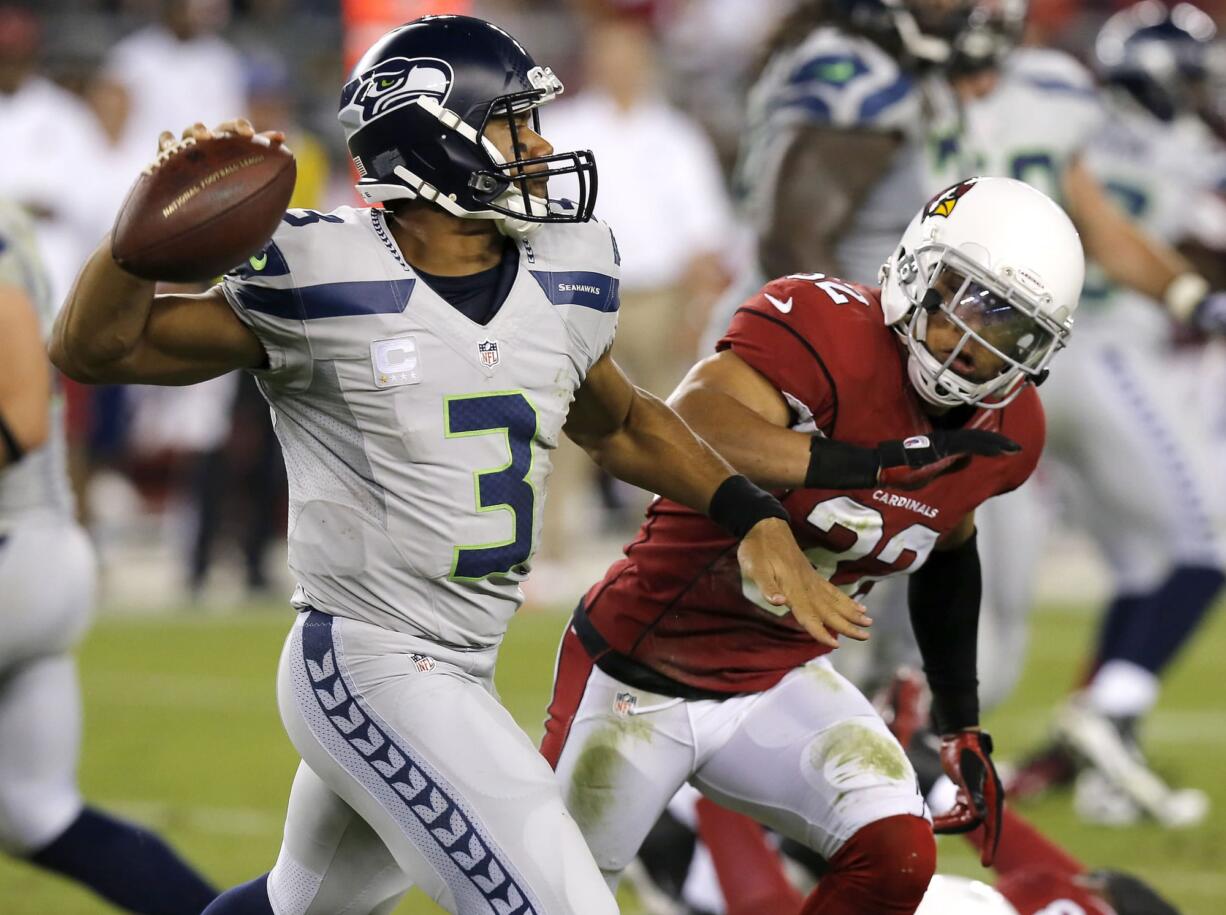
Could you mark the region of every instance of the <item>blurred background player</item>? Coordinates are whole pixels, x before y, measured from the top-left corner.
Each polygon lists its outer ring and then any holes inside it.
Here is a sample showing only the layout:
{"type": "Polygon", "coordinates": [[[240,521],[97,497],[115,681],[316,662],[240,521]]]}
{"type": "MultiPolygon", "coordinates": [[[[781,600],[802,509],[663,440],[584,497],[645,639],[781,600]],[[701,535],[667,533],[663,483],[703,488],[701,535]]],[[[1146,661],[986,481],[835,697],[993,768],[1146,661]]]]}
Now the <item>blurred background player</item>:
{"type": "Polygon", "coordinates": [[[197,915],[216,893],[153,833],[84,805],[75,780],[81,728],[81,704],[72,651],[88,627],[94,600],[94,556],[89,540],[74,518],[74,505],[67,477],[60,401],[44,345],[55,311],[48,280],[37,254],[33,227],[15,203],[0,197],[0,628],[4,635],[0,642],[0,850],[80,883],[120,908],[148,915],[197,915]]]}
{"type": "Polygon", "coordinates": [[[972,4],[937,0],[801,0],[772,33],[761,56],[760,73],[749,92],[743,140],[734,180],[741,216],[753,232],[751,261],[712,314],[701,353],[709,353],[737,307],[769,278],[818,269],[854,282],[874,284],[879,268],[915,212],[930,194],[925,165],[927,125],[944,112],[948,98],[925,77],[950,58],[953,41],[965,25],[972,4]]]}
{"type": "MultiPolygon", "coordinates": [[[[983,4],[954,60],[951,77],[964,107],[958,134],[941,138],[935,168],[938,183],[966,167],[1019,178],[1060,196],[1083,235],[1088,256],[1115,285],[1082,319],[1069,367],[1041,389],[1049,421],[1048,455],[1056,479],[1064,478],[1073,512],[1098,543],[1114,575],[1116,595],[1107,612],[1089,687],[1056,717],[1061,741],[1092,765],[1097,774],[1084,781],[1079,808],[1094,819],[1117,818],[1108,808],[1113,796],[1170,826],[1194,822],[1205,815],[1206,798],[1197,791],[1172,792],[1145,764],[1135,740],[1135,722],[1157,701],[1157,676],[1191,635],[1222,586],[1223,519],[1215,514],[1206,428],[1180,408],[1180,390],[1165,379],[1161,364],[1169,335],[1161,304],[1177,319],[1208,333],[1222,332],[1226,302],[1175,248],[1177,213],[1188,214],[1213,188],[1204,174],[1220,164],[1206,149],[1203,122],[1199,149],[1178,143],[1155,162],[1152,151],[1166,144],[1157,135],[1148,138],[1150,184],[1167,186],[1165,214],[1133,204],[1125,211],[1111,197],[1130,198],[1120,176],[1120,157],[1147,158],[1110,129],[1094,79],[1071,57],[1055,50],[1013,46],[1023,30],[1024,4],[983,4]]],[[[1031,605],[1044,524],[1034,484],[989,507],[982,517],[995,627],[985,630],[984,679],[996,702],[1007,695],[1021,670],[1024,619],[1031,605]]],[[[1106,44],[1119,47],[1118,80],[1139,83],[1140,60],[1186,59],[1184,81],[1203,79],[1213,23],[1191,7],[1158,13],[1150,6],[1105,26],[1106,44]],[[1192,57],[1199,56],[1199,78],[1193,75],[1192,57]]],[[[1195,97],[1189,86],[1179,97],[1195,97]]]]}

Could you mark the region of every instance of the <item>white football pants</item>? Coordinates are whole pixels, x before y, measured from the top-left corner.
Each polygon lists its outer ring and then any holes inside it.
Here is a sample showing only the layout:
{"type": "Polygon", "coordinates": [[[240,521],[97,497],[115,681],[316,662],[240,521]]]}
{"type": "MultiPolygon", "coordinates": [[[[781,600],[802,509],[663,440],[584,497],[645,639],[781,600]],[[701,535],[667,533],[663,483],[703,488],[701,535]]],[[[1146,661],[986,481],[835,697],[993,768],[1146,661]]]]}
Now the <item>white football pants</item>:
{"type": "Polygon", "coordinates": [[[286,730],[303,759],[291,793],[281,854],[269,880],[269,896],[277,915],[384,914],[414,884],[449,911],[463,915],[612,915],[618,908],[563,804],[550,767],[494,695],[490,671],[476,676],[450,660],[415,653],[421,642],[371,624],[311,611],[300,614],[288,637],[279,665],[278,698],[286,730]]]}
{"type": "Polygon", "coordinates": [[[78,816],[83,806],[75,779],[81,727],[80,695],[71,650],[88,626],[94,601],[95,558],[87,535],[70,519],[31,517],[0,531],[0,850],[22,855],[37,851],[59,836],[78,816]]]}
{"type": "Polygon", "coordinates": [[[558,716],[571,721],[555,767],[568,806],[607,879],[614,884],[678,789],[687,781],[712,800],[741,813],[831,858],[857,830],[880,819],[901,814],[928,817],[914,771],[901,747],[864,696],[822,658],[789,673],[775,687],[760,693],[719,700],[690,701],[654,694],[624,684],[593,666],[569,626],[559,656],[554,712],[561,696],[577,696],[577,705],[558,716]]]}

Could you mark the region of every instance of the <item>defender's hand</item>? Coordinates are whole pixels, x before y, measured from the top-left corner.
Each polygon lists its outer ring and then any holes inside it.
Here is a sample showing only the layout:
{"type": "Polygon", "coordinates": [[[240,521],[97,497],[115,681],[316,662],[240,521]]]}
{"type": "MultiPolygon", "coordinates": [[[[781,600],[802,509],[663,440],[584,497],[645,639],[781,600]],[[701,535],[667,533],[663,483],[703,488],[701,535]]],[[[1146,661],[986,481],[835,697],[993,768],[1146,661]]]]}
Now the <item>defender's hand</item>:
{"type": "Polygon", "coordinates": [[[974,429],[939,430],[900,441],[882,442],[877,449],[880,459],[879,484],[903,489],[918,489],[942,475],[962,469],[973,456],[993,457],[1015,453],[1021,450],[1017,443],[1003,435],[990,431],[974,429]]]}
{"type": "Polygon", "coordinates": [[[982,824],[984,828],[984,842],[981,854],[981,865],[991,867],[999,844],[1004,801],[1004,790],[991,759],[992,743],[990,734],[977,730],[965,730],[942,736],[940,754],[943,770],[957,788],[957,797],[954,806],[946,813],[934,818],[934,831],[938,833],[965,833],[982,824]]]}
{"type": "Polygon", "coordinates": [[[906,490],[921,488],[942,475],[960,470],[975,456],[992,457],[1019,452],[1020,446],[1009,438],[994,432],[975,429],[934,430],[902,440],[881,441],[874,447],[861,446],[814,436],[810,445],[810,459],[805,478],[806,488],[829,489],[861,489],[880,485],[906,490]]]}
{"type": "Polygon", "coordinates": [[[863,642],[870,637],[864,628],[873,623],[861,606],[817,573],[797,545],[788,524],[777,518],[770,518],[757,523],[739,544],[738,558],[742,571],[760,590],[765,599],[774,606],[788,606],[797,620],[820,643],[832,648],[838,648],[837,633],[863,642]]]}

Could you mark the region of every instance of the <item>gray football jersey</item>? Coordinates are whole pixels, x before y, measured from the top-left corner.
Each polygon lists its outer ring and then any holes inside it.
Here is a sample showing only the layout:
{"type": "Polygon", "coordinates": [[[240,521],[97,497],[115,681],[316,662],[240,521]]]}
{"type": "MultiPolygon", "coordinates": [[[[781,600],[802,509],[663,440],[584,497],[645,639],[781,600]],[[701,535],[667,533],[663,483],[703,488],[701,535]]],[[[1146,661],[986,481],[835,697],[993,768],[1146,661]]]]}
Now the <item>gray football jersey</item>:
{"type": "Polygon", "coordinates": [[[1062,197],[1061,174],[1070,161],[1080,154],[1104,122],[1102,99],[1089,72],[1071,56],[1053,49],[1020,48],[1011,53],[1002,68],[999,82],[993,93],[965,105],[963,122],[933,138],[929,189],[932,194],[970,175],[1011,177],[1026,182],[1059,201],[1062,197]]]}
{"type": "Polygon", "coordinates": [[[267,248],[222,282],[226,299],[264,344],[270,367],[257,373],[282,446],[289,480],[289,563],[300,584],[294,602],[388,627],[462,650],[494,647],[522,600],[521,588],[538,538],[552,454],[577,387],[612,343],[617,321],[619,258],[611,232],[603,223],[545,224],[519,244],[520,268],[507,299],[489,324],[477,325],[436,295],[402,258],[380,209],[341,208],[328,215],[292,209],[267,248]]]}
{"type": "MultiPolygon", "coordinates": [[[[1111,98],[1109,121],[1086,148],[1085,162],[1122,209],[1152,235],[1173,244],[1189,238],[1203,237],[1213,248],[1222,245],[1226,208],[1219,195],[1226,190],[1226,148],[1202,121],[1191,116],[1167,123],[1157,120],[1127,98],[1111,98]],[[1207,233],[1201,226],[1206,221],[1214,228],[1207,233]]],[[[1112,284],[1095,264],[1087,274],[1078,321],[1080,327],[1108,324],[1116,331],[1161,341],[1168,338],[1171,323],[1163,307],[1139,293],[1112,284]]]]}
{"type": "MultiPolygon", "coordinates": [[[[799,45],[772,58],[748,97],[748,131],[736,174],[736,188],[748,220],[761,234],[770,223],[782,160],[797,129],[811,127],[842,131],[891,132],[904,137],[903,147],[841,233],[837,250],[845,278],[871,284],[912,218],[925,201],[924,143],[928,110],[932,102],[927,86],[900,68],[898,62],[869,40],[827,25],[812,32],[799,45]]],[[[814,264],[812,270],[830,269],[814,264]]]]}
{"type": "MultiPolygon", "coordinates": [[[[0,529],[32,514],[43,514],[71,518],[74,513],[74,504],[67,473],[62,401],[58,391],[53,392],[48,440],[43,446],[26,454],[21,461],[0,469],[0,529]]],[[[52,300],[49,281],[36,248],[33,226],[21,208],[13,202],[0,199],[0,285],[22,289],[37,311],[44,338],[49,335],[58,304],[52,300]]]]}

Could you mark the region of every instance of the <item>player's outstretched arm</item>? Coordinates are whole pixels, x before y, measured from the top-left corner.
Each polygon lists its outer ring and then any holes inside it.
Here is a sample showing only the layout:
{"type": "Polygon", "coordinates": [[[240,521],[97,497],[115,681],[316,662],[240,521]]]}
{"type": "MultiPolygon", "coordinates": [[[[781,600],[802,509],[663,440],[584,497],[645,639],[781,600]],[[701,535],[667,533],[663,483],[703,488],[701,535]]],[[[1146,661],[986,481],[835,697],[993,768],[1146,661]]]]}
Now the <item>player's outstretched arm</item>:
{"type": "Polygon", "coordinates": [[[941,765],[957,789],[957,798],[951,810],[938,812],[933,825],[938,832],[966,832],[980,825],[984,827],[981,864],[991,866],[1001,836],[1004,790],[991,758],[992,748],[991,736],[980,730],[977,673],[977,636],[982,584],[973,517],[968,514],[910,578],[908,593],[911,620],[932,695],[932,725],[941,738],[941,765]]]}
{"type": "Polygon", "coordinates": [[[993,457],[1019,450],[1019,446],[1001,434],[980,430],[935,430],[927,436],[914,436],[904,441],[882,441],[875,447],[862,447],[791,429],[794,419],[786,399],[772,383],[731,350],[725,350],[698,363],[688,374],[669,401],[680,417],[737,470],[767,489],[797,488],[854,489],[885,485],[904,490],[922,487],[938,476],[961,469],[973,455],[993,457]]]}
{"type": "MultiPolygon", "coordinates": [[[[109,236],[102,242],[83,267],[56,322],[49,347],[52,360],[69,378],[88,383],[191,384],[240,368],[257,368],[267,360],[257,337],[235,316],[218,287],[199,295],[155,295],[156,284],[127,273],[113,260],[109,236]]],[[[220,124],[216,132],[231,132],[246,136],[253,135],[250,123],[242,121],[220,124]]],[[[203,139],[211,133],[198,123],[184,132],[183,138],[203,139]]],[[[168,131],[159,137],[159,149],[165,149],[176,141],[168,131]]]]}
{"type": "Polygon", "coordinates": [[[576,395],[564,431],[607,471],[619,478],[711,516],[743,541],[738,554],[743,570],[773,605],[790,607],[795,617],[818,641],[836,648],[836,633],[863,641],[869,636],[862,627],[872,623],[861,607],[816,573],[793,539],[784,508],[772,497],[752,485],[697,436],[668,406],[652,395],[634,387],[607,353],[592,367],[576,395]]]}
{"type": "Polygon", "coordinates": [[[1063,172],[1062,187],[1069,212],[1082,236],[1087,256],[1099,263],[1112,281],[1132,289],[1166,305],[1177,320],[1190,321],[1210,293],[1209,283],[1196,270],[1193,264],[1171,245],[1151,235],[1126,215],[1113,201],[1089,168],[1079,161],[1075,161],[1063,172]]]}
{"type": "Polygon", "coordinates": [[[51,361],[72,379],[86,383],[194,384],[234,369],[260,367],[267,359],[257,338],[234,314],[218,287],[199,295],[154,295],[155,284],[127,274],[111,259],[109,239],[103,241],[82,270],[55,324],[50,345],[51,361]]]}

